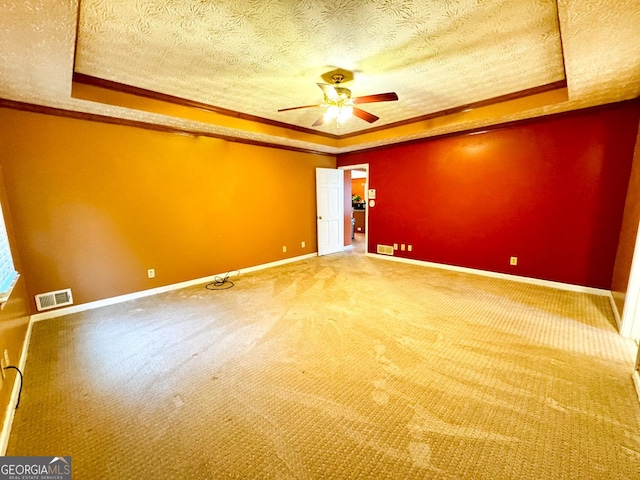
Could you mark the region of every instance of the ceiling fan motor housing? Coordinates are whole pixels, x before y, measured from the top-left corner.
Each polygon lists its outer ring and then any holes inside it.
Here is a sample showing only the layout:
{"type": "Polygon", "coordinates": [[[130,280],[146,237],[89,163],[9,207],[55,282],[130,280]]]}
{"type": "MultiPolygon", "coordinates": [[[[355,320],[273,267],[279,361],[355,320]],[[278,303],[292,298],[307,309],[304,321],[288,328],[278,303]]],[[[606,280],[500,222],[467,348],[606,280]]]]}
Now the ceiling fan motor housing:
{"type": "Polygon", "coordinates": [[[343,100],[350,99],[351,97],[351,90],[348,89],[343,87],[336,87],[338,86],[334,87],[334,88],[337,95],[337,100],[343,100]]]}

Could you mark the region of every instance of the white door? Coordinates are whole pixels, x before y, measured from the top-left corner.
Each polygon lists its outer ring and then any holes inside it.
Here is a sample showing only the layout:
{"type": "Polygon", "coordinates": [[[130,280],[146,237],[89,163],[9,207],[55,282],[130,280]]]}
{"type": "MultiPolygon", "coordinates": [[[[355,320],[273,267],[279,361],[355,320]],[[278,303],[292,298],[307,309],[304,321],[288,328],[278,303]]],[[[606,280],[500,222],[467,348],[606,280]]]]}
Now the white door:
{"type": "Polygon", "coordinates": [[[343,251],[344,245],[344,174],[343,170],[336,169],[316,168],[317,223],[318,255],[325,255],[343,251]]]}

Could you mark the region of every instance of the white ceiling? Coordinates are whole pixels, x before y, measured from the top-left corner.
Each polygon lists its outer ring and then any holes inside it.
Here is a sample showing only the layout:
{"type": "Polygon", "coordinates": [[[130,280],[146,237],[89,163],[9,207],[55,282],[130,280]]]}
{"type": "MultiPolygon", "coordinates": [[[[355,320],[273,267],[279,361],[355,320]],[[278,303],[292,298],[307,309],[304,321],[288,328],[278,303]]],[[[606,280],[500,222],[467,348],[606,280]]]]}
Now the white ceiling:
{"type": "Polygon", "coordinates": [[[0,2],[0,98],[9,100],[164,125],[190,131],[318,151],[333,154],[575,109],[639,97],[640,93],[640,2],[634,0],[278,0],[266,2],[262,0],[81,0],[32,0],[0,2]],[[295,126],[340,136],[362,133],[374,126],[389,127],[431,114],[567,80],[568,99],[559,103],[444,125],[422,122],[419,129],[384,137],[335,145],[287,134],[243,129],[221,123],[175,117],[72,98],[71,87],[74,69],[78,73],[295,126]],[[316,108],[277,112],[279,108],[320,103],[323,93],[316,85],[325,73],[339,68],[353,72],[354,79],[345,85],[357,96],[396,91],[400,101],[360,105],[381,118],[373,125],[354,117],[337,129],[334,124],[311,128],[322,109],[316,108]]]}

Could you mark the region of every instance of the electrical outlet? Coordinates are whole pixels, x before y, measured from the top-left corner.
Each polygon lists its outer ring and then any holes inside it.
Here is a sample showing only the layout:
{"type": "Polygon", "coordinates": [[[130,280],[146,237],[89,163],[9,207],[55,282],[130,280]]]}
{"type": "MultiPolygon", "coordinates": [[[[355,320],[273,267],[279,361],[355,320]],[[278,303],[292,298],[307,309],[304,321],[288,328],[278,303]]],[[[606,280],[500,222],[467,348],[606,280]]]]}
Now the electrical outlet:
{"type": "Polygon", "coordinates": [[[148,269],[148,278],[155,278],[155,269],[148,269]]]}
{"type": "Polygon", "coordinates": [[[401,244],[401,251],[405,251],[405,244],[401,244]]]}
{"type": "Polygon", "coordinates": [[[513,266],[517,266],[518,262],[518,257],[513,256],[511,257],[510,258],[510,265],[513,266]]]}
{"type": "Polygon", "coordinates": [[[398,244],[396,243],[393,244],[393,249],[396,250],[398,250],[398,244]]]}
{"type": "Polygon", "coordinates": [[[408,245],[408,246],[407,248],[410,253],[412,250],[412,245],[408,245]]]}
{"type": "Polygon", "coordinates": [[[287,247],[285,246],[282,247],[282,252],[285,253],[287,252],[287,247]]]}
{"type": "Polygon", "coordinates": [[[306,242],[304,241],[301,242],[301,247],[304,248],[306,247],[306,242]]]}

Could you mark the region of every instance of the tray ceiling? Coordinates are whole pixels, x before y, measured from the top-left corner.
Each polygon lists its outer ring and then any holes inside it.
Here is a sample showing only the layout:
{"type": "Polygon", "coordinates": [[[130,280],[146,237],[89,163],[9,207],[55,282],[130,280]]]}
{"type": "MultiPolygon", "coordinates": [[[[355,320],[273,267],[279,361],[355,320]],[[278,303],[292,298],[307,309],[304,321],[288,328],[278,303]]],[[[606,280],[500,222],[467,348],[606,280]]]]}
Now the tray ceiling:
{"type": "Polygon", "coordinates": [[[637,97],[640,93],[640,5],[636,0],[587,2],[544,0],[284,0],[276,1],[198,0],[116,0],[4,2],[0,7],[0,42],[7,47],[0,55],[0,96],[5,99],[169,126],[187,131],[333,153],[354,150],[457,131],[485,127],[493,124],[637,97]],[[106,80],[119,87],[155,92],[224,110],[229,118],[241,117],[332,137],[333,142],[315,141],[313,136],[297,137],[283,128],[267,132],[259,128],[243,128],[218,119],[214,121],[70,97],[74,71],[85,78],[106,80]],[[353,73],[353,79],[345,84],[356,96],[395,91],[400,100],[360,106],[381,118],[374,125],[353,117],[339,127],[334,124],[310,127],[322,112],[320,107],[281,112],[277,109],[321,103],[322,92],[315,83],[327,81],[326,73],[340,68],[353,73]],[[544,90],[548,86],[567,87],[564,95],[547,104],[473,115],[442,123],[424,120],[506,97],[513,98],[544,90]],[[372,127],[388,128],[388,134],[366,135],[372,127]],[[417,120],[412,128],[397,128],[417,120]]]}

